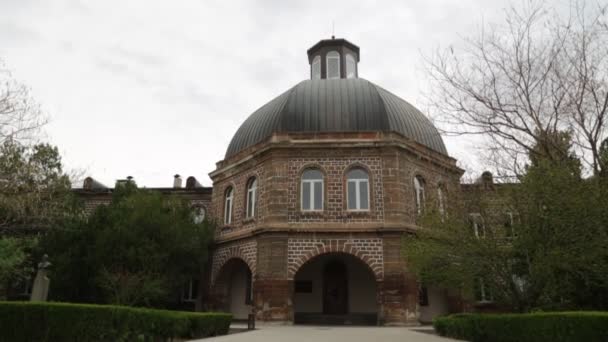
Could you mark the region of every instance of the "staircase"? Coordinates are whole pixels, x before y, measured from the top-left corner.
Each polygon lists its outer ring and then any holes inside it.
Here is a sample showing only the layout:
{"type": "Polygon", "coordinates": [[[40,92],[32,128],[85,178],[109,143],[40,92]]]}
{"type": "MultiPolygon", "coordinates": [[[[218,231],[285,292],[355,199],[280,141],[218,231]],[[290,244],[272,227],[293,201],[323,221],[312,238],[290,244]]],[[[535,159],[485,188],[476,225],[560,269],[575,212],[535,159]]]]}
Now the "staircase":
{"type": "Polygon", "coordinates": [[[368,326],[373,326],[377,325],[377,314],[373,313],[355,313],[340,315],[334,315],[318,313],[295,313],[294,318],[294,323],[297,324],[322,325],[345,325],[368,326]]]}

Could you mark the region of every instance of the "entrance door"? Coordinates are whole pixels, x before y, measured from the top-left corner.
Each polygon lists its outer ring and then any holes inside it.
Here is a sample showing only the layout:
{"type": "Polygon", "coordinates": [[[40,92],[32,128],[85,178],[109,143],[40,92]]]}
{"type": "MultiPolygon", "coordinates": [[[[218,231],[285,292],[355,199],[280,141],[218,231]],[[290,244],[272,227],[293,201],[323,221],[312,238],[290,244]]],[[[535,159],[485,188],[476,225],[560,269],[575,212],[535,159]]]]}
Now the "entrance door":
{"type": "Polygon", "coordinates": [[[346,267],[343,262],[337,261],[329,261],[324,268],[323,277],[323,314],[334,314],[338,315],[347,313],[348,295],[348,287],[346,267]]]}

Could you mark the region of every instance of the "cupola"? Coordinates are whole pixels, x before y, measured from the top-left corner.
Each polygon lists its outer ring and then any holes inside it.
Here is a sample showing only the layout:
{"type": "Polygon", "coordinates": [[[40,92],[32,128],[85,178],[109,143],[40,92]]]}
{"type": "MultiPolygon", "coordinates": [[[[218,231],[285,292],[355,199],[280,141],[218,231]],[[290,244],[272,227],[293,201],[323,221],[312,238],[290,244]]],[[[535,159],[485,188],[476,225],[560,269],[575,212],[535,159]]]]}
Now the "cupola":
{"type": "Polygon", "coordinates": [[[332,38],[319,41],[307,51],[311,74],[311,79],[335,79],[358,78],[359,47],[344,39],[337,39],[332,36],[332,38]]]}

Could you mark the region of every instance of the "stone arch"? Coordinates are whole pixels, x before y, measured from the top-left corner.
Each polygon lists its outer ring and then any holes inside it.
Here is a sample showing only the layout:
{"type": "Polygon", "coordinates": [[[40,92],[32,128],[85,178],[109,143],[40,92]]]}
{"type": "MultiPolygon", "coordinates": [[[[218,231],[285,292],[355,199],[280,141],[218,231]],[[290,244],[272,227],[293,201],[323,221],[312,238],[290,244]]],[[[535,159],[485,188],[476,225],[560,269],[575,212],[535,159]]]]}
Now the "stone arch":
{"type": "Polygon", "coordinates": [[[247,254],[252,254],[243,250],[243,246],[231,246],[222,249],[218,249],[214,254],[214,259],[212,264],[211,281],[211,286],[214,286],[218,276],[223,268],[230,260],[235,259],[239,259],[245,263],[249,268],[253,278],[256,274],[256,263],[254,259],[247,254]]]}
{"type": "MultiPolygon", "coordinates": [[[[315,247],[311,248],[301,256],[297,257],[294,261],[289,263],[288,272],[288,280],[293,280],[298,271],[302,266],[316,257],[324,254],[335,253],[347,254],[355,257],[365,265],[374,276],[377,281],[383,280],[384,274],[382,257],[379,258],[378,255],[373,256],[369,253],[363,251],[353,244],[347,241],[340,243],[342,241],[333,241],[329,243],[324,243],[319,240],[315,247]]],[[[383,253],[380,249],[379,253],[383,253]]]]}

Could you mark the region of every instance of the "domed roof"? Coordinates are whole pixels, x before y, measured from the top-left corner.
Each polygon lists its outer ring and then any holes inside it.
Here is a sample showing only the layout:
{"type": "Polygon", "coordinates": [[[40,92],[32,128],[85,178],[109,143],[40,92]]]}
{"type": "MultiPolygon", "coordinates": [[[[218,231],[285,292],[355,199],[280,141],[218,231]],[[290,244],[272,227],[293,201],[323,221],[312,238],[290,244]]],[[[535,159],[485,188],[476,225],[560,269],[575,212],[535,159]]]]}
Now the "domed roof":
{"type": "Polygon", "coordinates": [[[228,158],[247,148],[263,141],[274,133],[285,132],[307,132],[311,133],[322,132],[396,132],[447,156],[447,151],[439,132],[429,119],[411,104],[382,88],[364,79],[358,78],[341,78],[337,79],[316,79],[303,81],[261,107],[245,120],[232,139],[224,157],[228,158]]]}

